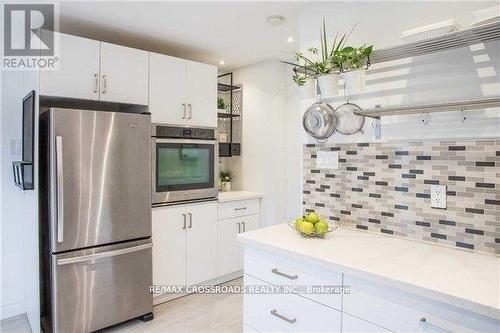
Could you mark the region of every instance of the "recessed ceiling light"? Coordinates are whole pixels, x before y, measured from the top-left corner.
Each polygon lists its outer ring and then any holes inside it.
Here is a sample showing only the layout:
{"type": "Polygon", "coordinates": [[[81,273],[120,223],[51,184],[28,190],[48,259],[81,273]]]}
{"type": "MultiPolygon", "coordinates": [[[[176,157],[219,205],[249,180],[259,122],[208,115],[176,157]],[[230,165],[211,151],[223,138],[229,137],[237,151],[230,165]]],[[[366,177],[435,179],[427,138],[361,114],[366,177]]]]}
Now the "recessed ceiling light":
{"type": "Polygon", "coordinates": [[[223,65],[226,63],[222,60],[220,60],[219,63],[219,65],[223,65]]]}
{"type": "Polygon", "coordinates": [[[285,17],[281,15],[271,15],[273,16],[269,16],[267,19],[268,24],[272,26],[278,26],[284,23],[285,19],[285,17]]]}
{"type": "Polygon", "coordinates": [[[291,36],[287,38],[287,42],[291,42],[290,43],[294,41],[293,36],[292,38],[291,36]]]}

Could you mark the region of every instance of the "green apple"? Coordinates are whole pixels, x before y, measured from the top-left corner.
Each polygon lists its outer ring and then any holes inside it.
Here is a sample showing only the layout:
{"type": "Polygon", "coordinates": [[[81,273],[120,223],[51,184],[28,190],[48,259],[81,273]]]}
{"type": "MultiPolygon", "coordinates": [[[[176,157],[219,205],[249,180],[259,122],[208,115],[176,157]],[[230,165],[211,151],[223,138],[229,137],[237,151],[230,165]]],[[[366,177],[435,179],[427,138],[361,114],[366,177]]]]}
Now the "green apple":
{"type": "Polygon", "coordinates": [[[320,220],[320,216],[318,214],[314,212],[309,212],[305,219],[305,220],[313,224],[317,223],[320,220]]]}
{"type": "Polygon", "coordinates": [[[310,235],[312,234],[314,230],[314,226],[312,223],[305,221],[303,221],[300,225],[299,229],[303,234],[310,235]]]}
{"type": "Polygon", "coordinates": [[[314,225],[315,232],[321,235],[325,235],[328,232],[329,228],[328,224],[325,220],[321,220],[314,225]]]}

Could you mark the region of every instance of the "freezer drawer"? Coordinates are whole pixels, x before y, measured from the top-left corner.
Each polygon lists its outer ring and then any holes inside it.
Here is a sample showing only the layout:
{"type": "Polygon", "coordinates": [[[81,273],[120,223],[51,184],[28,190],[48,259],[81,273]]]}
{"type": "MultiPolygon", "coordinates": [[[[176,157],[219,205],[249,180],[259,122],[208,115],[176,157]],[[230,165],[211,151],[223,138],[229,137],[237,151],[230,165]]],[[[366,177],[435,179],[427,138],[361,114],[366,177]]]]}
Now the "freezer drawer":
{"type": "Polygon", "coordinates": [[[54,332],[74,333],[90,332],[119,323],[126,320],[138,317],[152,312],[152,296],[149,292],[149,288],[152,282],[152,246],[151,239],[143,240],[60,254],[52,256],[52,288],[54,292],[52,296],[52,320],[54,332]]]}

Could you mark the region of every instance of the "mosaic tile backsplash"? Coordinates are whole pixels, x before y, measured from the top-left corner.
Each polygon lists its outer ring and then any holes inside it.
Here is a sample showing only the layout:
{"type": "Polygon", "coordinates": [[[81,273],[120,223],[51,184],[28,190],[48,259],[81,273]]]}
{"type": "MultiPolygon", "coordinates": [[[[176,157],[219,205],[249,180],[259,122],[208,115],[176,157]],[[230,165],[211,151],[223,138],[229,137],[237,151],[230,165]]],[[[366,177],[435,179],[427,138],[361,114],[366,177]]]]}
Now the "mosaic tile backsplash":
{"type": "Polygon", "coordinates": [[[356,228],[444,244],[477,251],[500,254],[500,140],[486,141],[436,141],[338,144],[308,144],[304,146],[304,211],[314,210],[332,220],[341,220],[356,228]],[[431,208],[430,189],[432,184],[447,185],[447,210],[431,208]],[[339,155],[339,169],[317,169],[316,162],[318,151],[336,151],[339,155]]]}

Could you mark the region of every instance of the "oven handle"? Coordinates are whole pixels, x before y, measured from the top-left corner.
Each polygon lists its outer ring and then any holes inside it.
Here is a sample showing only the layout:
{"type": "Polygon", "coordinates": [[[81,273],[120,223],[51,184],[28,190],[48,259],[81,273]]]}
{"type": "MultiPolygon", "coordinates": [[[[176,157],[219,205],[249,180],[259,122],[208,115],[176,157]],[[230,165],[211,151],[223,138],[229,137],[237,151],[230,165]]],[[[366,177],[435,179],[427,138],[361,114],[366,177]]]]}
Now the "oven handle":
{"type": "Polygon", "coordinates": [[[171,143],[192,144],[210,144],[214,145],[218,142],[217,141],[216,139],[209,140],[205,139],[178,139],[170,138],[153,138],[154,142],[157,143],[171,143]]]}

